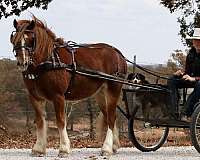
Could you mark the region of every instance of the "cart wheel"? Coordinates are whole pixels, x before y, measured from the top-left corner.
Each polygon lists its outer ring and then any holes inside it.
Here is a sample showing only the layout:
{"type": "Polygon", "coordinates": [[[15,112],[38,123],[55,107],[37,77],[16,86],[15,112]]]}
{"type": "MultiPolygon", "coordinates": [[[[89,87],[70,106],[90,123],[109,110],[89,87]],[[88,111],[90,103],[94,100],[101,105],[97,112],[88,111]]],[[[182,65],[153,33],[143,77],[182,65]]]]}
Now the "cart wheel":
{"type": "Polygon", "coordinates": [[[192,115],[192,120],[190,129],[191,131],[191,137],[192,143],[196,150],[200,153],[200,104],[198,104],[197,103],[196,108],[192,115]]]}
{"type": "MultiPolygon", "coordinates": [[[[164,144],[167,138],[169,132],[169,128],[167,127],[160,127],[152,126],[151,123],[145,122],[144,123],[144,119],[140,117],[141,118],[130,118],[128,124],[129,138],[132,142],[135,147],[141,151],[144,152],[156,151],[158,149],[164,144]]],[[[138,109],[133,117],[136,117],[136,115],[139,110],[138,109]]]]}

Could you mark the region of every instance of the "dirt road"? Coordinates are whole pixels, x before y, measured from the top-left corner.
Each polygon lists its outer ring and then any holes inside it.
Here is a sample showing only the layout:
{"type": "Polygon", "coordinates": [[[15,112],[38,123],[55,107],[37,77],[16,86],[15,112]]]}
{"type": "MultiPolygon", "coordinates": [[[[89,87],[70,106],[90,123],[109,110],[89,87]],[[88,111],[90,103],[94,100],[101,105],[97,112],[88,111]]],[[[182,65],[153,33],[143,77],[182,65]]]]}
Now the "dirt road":
{"type": "Polygon", "coordinates": [[[158,150],[158,151],[154,152],[144,153],[139,151],[135,148],[121,148],[118,152],[118,153],[114,155],[109,158],[101,156],[100,155],[100,149],[98,148],[91,148],[73,149],[71,154],[66,158],[57,158],[58,150],[50,149],[47,150],[47,155],[44,157],[34,157],[30,156],[31,150],[29,149],[0,149],[0,159],[5,160],[56,160],[60,159],[79,160],[101,160],[105,159],[116,160],[164,160],[195,160],[200,159],[200,154],[196,151],[194,147],[163,147],[158,150]]]}

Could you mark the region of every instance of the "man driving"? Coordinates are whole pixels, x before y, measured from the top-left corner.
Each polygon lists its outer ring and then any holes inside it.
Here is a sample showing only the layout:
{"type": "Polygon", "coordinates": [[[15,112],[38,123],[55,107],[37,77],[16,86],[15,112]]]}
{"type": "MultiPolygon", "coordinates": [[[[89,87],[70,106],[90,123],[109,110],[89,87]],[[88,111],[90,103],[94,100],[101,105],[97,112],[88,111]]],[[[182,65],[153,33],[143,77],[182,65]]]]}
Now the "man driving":
{"type": "Polygon", "coordinates": [[[192,46],[186,58],[186,62],[185,71],[179,70],[175,72],[173,76],[168,82],[169,89],[171,90],[171,105],[177,107],[178,92],[178,88],[194,88],[193,92],[190,94],[185,105],[182,110],[182,120],[188,120],[188,119],[192,114],[195,108],[195,103],[199,102],[200,96],[200,28],[194,28],[194,33],[192,37],[185,38],[192,41],[192,46]]]}

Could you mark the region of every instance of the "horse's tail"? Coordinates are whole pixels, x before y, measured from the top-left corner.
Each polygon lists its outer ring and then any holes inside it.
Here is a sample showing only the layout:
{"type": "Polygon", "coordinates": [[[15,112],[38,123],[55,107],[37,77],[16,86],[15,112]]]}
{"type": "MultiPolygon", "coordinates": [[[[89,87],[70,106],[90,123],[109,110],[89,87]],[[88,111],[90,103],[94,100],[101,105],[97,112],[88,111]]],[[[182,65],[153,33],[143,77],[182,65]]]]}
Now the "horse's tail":
{"type": "Polygon", "coordinates": [[[103,116],[102,112],[100,112],[97,118],[96,123],[96,135],[98,140],[103,140],[105,128],[106,127],[106,123],[104,118],[104,114],[103,116]]]}

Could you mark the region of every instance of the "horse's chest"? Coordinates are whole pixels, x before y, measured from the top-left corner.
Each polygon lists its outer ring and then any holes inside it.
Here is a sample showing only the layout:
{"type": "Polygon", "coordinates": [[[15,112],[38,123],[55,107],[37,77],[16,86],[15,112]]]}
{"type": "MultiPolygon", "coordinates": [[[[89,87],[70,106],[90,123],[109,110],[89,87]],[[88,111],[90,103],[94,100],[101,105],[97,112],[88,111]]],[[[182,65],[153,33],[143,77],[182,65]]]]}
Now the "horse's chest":
{"type": "Polygon", "coordinates": [[[37,97],[43,98],[51,100],[53,96],[56,92],[58,89],[54,87],[53,89],[52,85],[49,84],[49,82],[45,82],[38,80],[25,80],[25,83],[29,93],[34,96],[37,97]]]}
{"type": "Polygon", "coordinates": [[[24,80],[24,82],[26,86],[26,87],[28,90],[29,94],[30,94],[36,97],[45,97],[44,91],[43,91],[41,87],[36,84],[36,80],[26,80],[28,79],[24,80]]]}

